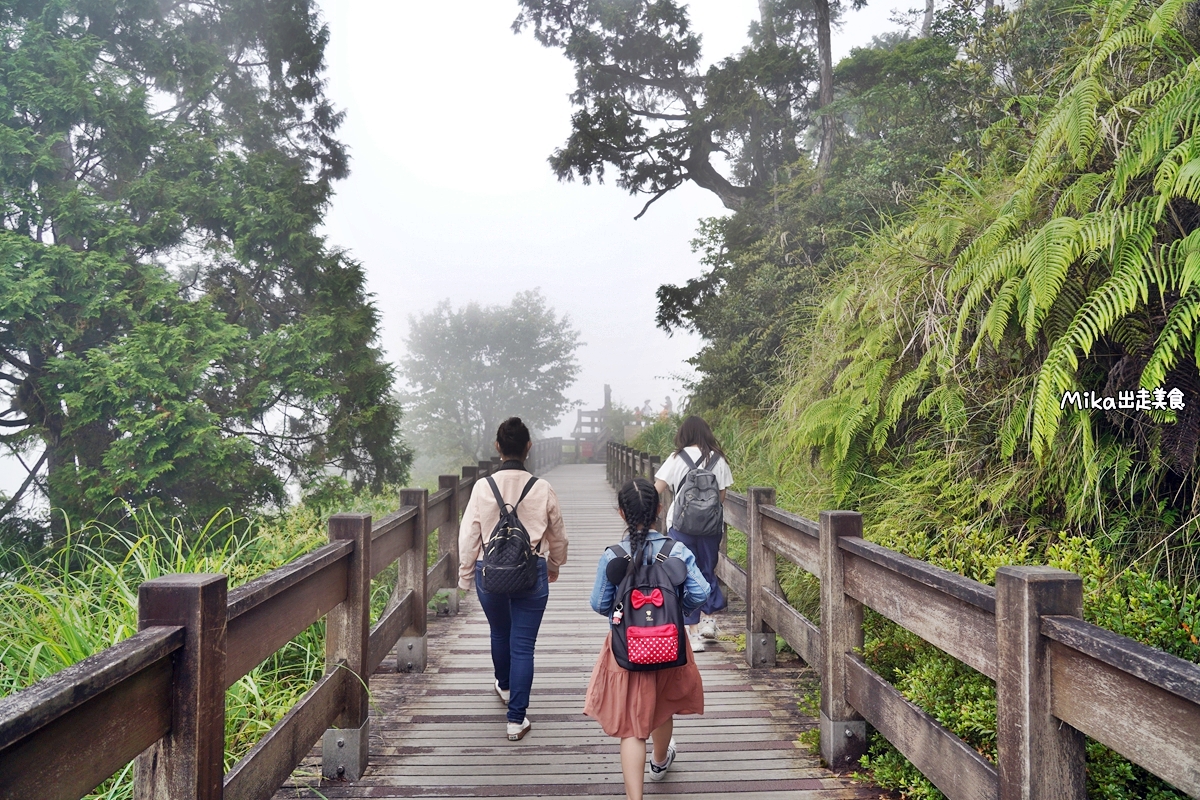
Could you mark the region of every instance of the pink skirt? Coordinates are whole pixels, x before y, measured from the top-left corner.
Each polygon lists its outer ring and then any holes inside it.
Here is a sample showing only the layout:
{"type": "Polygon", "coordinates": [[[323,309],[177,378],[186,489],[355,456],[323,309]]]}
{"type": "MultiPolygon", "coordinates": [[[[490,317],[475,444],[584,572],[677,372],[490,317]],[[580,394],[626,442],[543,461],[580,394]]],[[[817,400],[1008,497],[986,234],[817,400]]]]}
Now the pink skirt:
{"type": "Polygon", "coordinates": [[[704,714],[703,684],[690,643],[687,644],[688,662],[682,666],[654,671],[630,671],[618,666],[612,653],[610,632],[594,665],[585,699],[584,714],[597,720],[607,735],[619,738],[649,739],[652,732],[677,714],[704,714]]]}

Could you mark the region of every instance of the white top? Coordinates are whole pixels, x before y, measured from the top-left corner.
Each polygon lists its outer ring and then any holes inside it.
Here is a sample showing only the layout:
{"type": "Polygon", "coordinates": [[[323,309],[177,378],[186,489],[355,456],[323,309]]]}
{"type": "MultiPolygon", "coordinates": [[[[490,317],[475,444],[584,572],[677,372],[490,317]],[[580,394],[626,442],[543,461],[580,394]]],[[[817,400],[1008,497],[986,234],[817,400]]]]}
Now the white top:
{"type": "MultiPolygon", "coordinates": [[[[668,484],[672,493],[672,501],[666,516],[666,525],[668,532],[673,524],[674,510],[674,496],[679,484],[690,469],[686,462],[675,453],[672,454],[662,465],[655,475],[656,480],[662,480],[668,484]]],[[[723,457],[718,456],[714,462],[709,468],[716,478],[718,489],[723,490],[733,484],[733,477],[730,469],[723,457]]],[[[698,467],[704,467],[701,457],[701,449],[697,446],[689,446],[684,449],[687,454],[698,467]]]]}

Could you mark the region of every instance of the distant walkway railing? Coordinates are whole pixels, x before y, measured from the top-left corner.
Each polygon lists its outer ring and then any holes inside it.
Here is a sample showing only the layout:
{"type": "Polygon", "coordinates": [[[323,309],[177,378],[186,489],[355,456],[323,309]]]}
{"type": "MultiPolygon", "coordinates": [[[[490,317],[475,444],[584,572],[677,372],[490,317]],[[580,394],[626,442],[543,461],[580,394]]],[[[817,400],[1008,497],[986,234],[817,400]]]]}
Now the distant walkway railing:
{"type": "MultiPolygon", "coordinates": [[[[751,667],[774,666],[777,636],[781,637],[821,676],[820,751],[833,768],[853,767],[866,749],[866,721],[887,739],[950,799],[1082,800],[1085,796],[1085,736],[1091,737],[1187,793],[1200,797],[1200,666],[1082,621],[1083,583],[1078,575],[1051,567],[1000,567],[994,588],[863,540],[860,513],[826,510],[815,522],[775,506],[775,489],[751,487],[746,494],[726,493],[725,522],[747,535],[747,566],[744,570],[726,556],[724,541],[716,575],[746,602],[746,658],[751,667]],[[911,702],[862,660],[864,605],[996,681],[998,765],[993,764],[911,702]],[[782,597],[774,574],[779,556],[820,579],[820,627],[804,617],[782,597]]],[[[660,459],[610,442],[607,473],[614,487],[636,475],[652,477],[660,459]]]]}
{"type": "MultiPolygon", "coordinates": [[[[368,687],[370,676],[395,646],[398,671],[423,672],[426,662],[426,608],[439,589],[450,589],[450,611],[457,612],[458,522],[474,483],[498,467],[499,458],[439,478],[439,490],[402,489],[399,510],[373,523],[370,515],[337,514],[328,521],[328,544],[229,592],[225,575],[173,574],[141,583],[138,598],[139,633],[24,690],[0,699],[0,800],[78,800],[134,760],[134,799],[139,800],[268,800],[320,739],[324,777],[358,779],[368,765],[368,687]],[[224,772],[225,696],[227,688],[323,616],[326,621],[326,673],[228,773],[224,772]],[[372,627],[370,620],[371,581],[396,562],[399,576],[384,613],[372,627]],[[427,569],[427,541],[436,529],[437,561],[427,569]]],[[[539,473],[561,462],[562,439],[536,441],[527,464],[539,473]]]]}

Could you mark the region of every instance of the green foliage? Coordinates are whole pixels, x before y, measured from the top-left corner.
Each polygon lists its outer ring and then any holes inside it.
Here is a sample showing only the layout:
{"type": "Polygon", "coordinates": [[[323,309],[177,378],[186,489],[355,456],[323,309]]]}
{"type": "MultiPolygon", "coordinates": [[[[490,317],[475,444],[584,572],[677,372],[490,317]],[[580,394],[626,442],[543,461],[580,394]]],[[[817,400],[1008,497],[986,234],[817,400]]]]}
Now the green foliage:
{"type": "MultiPolygon", "coordinates": [[[[690,389],[699,408],[753,408],[772,401],[777,383],[784,382],[788,331],[814,325],[834,277],[856,259],[863,240],[889,230],[948,161],[961,167],[964,158],[980,158],[987,152],[982,131],[991,124],[1007,130],[1014,121],[1013,105],[1036,112],[1035,97],[1046,91],[1051,64],[1080,14],[1066,12],[1062,0],[1040,0],[1023,4],[1020,13],[984,15],[978,3],[954,2],[938,12],[930,37],[915,39],[896,33],[877,39],[871,48],[857,49],[837,66],[835,110],[842,124],[829,173],[820,182],[808,158],[777,165],[768,193],[748,200],[732,217],[704,221],[694,245],[705,272],[681,285],[660,286],[658,324],[668,331],[680,327],[698,332],[707,343],[691,362],[701,377],[690,389]]],[[[975,222],[957,215],[943,220],[934,234],[949,242],[975,222]]]]}
{"type": "Polygon", "coordinates": [[[629,445],[636,450],[658,456],[664,460],[675,451],[675,437],[684,417],[680,414],[673,414],[667,419],[657,419],[650,425],[642,429],[629,445]]]}
{"type": "MultiPolygon", "coordinates": [[[[811,179],[801,169],[757,228],[742,216],[708,227],[710,271],[660,302],[660,322],[698,326],[714,354],[695,396],[722,411],[715,431],[729,449],[738,485],[775,485],[780,505],[814,517],[822,508],[860,508],[870,540],[988,584],[1004,564],[1051,564],[1083,576],[1087,620],[1193,662],[1200,662],[1200,536],[1195,461],[1200,435],[1200,294],[1200,207],[1196,136],[1200,117],[1200,30],[1184,2],[1135,0],[1070,10],[1035,4],[988,19],[952,3],[928,41],[888,40],[840,64],[845,142],[821,195],[804,195],[811,179]],[[1187,406],[1178,413],[1079,409],[1061,402],[1064,390],[1110,395],[1161,386],[1183,389],[1187,406]],[[765,267],[748,256],[775,247],[808,269],[783,297],[752,296],[751,275],[765,267]],[[753,367],[765,403],[738,391],[745,381],[721,355],[746,343],[765,341],[779,335],[778,353],[760,353],[753,367]],[[907,173],[893,201],[862,210],[848,193],[881,191],[874,177],[907,173]],[[726,290],[750,323],[740,331],[720,318],[726,290]],[[767,318],[788,320],[783,332],[767,327],[767,318]],[[855,142],[860,130],[887,143],[855,142]]],[[[876,671],[988,758],[995,759],[995,700],[992,682],[877,615],[868,615],[865,656],[876,671]]],[[[1095,742],[1088,744],[1089,797],[1180,797],[1177,792],[1095,742]]],[[[875,781],[913,797],[941,797],[892,746],[877,738],[865,763],[875,781]]],[[[793,567],[780,566],[779,582],[795,607],[815,614],[814,582],[793,567]]]]}
{"type": "MultiPolygon", "coordinates": [[[[358,487],[402,480],[410,457],[397,436],[399,408],[389,395],[392,375],[375,342],[379,318],[365,292],[362,268],[317,234],[335,180],[346,175],[346,154],[334,137],[341,118],[323,97],[325,31],[311,3],[269,4],[249,0],[161,5],[149,2],[37,2],[0,3],[0,215],[0,388],[12,406],[0,416],[6,449],[30,455],[31,478],[0,512],[10,516],[29,504],[24,491],[45,489],[60,538],[62,519],[97,517],[114,498],[204,520],[225,504],[244,509],[282,500],[284,482],[335,470],[358,487]]],[[[13,534],[41,536],[35,527],[8,525],[13,534]]]]}
{"type": "Polygon", "coordinates": [[[408,355],[401,362],[409,390],[405,396],[413,426],[412,433],[423,455],[438,458],[449,468],[493,456],[496,429],[505,418],[519,415],[531,430],[548,430],[571,405],[564,395],[565,389],[573,383],[580,369],[575,354],[580,342],[566,315],[558,316],[537,290],[517,294],[508,306],[485,306],[472,303],[456,312],[446,300],[430,313],[410,319],[410,333],[406,342],[408,355]]]}

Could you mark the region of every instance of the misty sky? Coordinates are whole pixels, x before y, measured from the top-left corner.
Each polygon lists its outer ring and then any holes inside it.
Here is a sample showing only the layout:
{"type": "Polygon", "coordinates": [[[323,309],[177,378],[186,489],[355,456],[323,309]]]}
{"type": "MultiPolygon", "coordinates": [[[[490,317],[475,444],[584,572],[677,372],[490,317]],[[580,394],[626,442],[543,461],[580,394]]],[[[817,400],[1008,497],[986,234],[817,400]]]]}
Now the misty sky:
{"type": "MultiPolygon", "coordinates": [[[[558,183],[545,160],[568,136],[574,71],[561,51],[544,48],[527,32],[517,36],[509,29],[518,9],[513,0],[460,0],[454,4],[390,0],[320,0],[331,32],[328,94],[347,115],[340,135],[352,152],[351,176],[340,184],[325,228],[330,240],[362,261],[383,317],[383,344],[393,358],[402,354],[410,314],[427,311],[447,296],[454,305],[507,303],[516,292],[539,287],[558,313],[568,312],[586,345],[579,350],[582,373],[568,394],[589,409],[602,405],[604,383],[612,385],[614,399],[632,407],[649,398],[657,409],[669,393],[677,405],[689,367],[684,362],[698,348],[698,338],[678,331],[672,338],[654,326],[656,287],[697,276],[702,268],[689,246],[699,218],[726,213],[714,195],[688,184],[658,201],[640,221],[632,220],[644,202],[610,185],[558,183]]],[[[757,0],[693,0],[688,5],[708,63],[735,53],[746,44],[748,24],[757,17],[757,0]]],[[[851,14],[833,39],[837,58],[887,29],[892,3],[851,14]]],[[[555,432],[570,433],[574,413],[555,432]]]]}
{"type": "MultiPolygon", "coordinates": [[[[410,314],[429,311],[444,297],[458,307],[468,302],[507,304],[518,291],[540,288],[554,309],[569,314],[582,335],[580,379],[567,393],[589,410],[602,404],[604,383],[612,385],[614,399],[632,407],[649,398],[657,409],[668,393],[677,406],[698,338],[679,331],[671,338],[654,326],[656,287],[700,275],[701,267],[689,246],[699,218],[726,213],[714,195],[687,184],[662,199],[639,221],[632,220],[644,201],[608,185],[558,183],[545,160],[569,133],[573,69],[560,51],[542,48],[529,33],[514,35],[509,28],[518,11],[515,0],[459,0],[455,3],[408,0],[319,0],[332,35],[327,53],[329,98],[347,114],[340,135],[352,154],[351,177],[341,183],[325,222],[329,241],[362,262],[383,319],[382,343],[393,360],[402,354],[410,314]]],[[[708,64],[744,47],[748,25],[757,15],[757,0],[693,0],[688,4],[708,64]]],[[[880,0],[881,5],[850,13],[833,38],[835,59],[895,26],[887,21],[897,0],[880,0]]],[[[0,458],[0,490],[12,493],[26,475],[12,458],[0,458]]],[[[570,434],[573,413],[551,433],[570,434]]]]}

